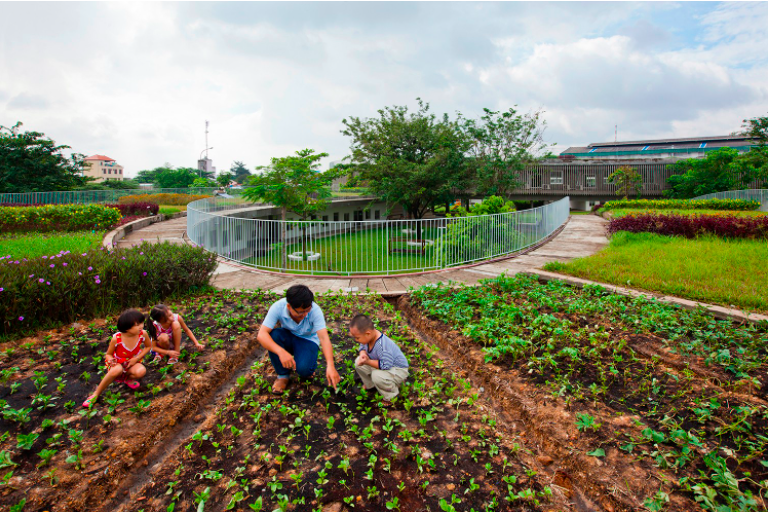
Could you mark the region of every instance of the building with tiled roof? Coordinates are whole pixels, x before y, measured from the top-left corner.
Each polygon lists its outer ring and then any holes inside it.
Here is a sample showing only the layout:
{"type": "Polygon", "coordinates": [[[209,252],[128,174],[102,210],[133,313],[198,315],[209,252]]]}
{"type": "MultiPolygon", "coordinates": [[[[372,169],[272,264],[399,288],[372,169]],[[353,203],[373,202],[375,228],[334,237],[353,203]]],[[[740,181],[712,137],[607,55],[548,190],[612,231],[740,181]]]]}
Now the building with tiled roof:
{"type": "Polygon", "coordinates": [[[700,158],[705,156],[707,152],[730,146],[740,151],[747,151],[756,144],[747,136],[741,135],[729,135],[727,136],[693,137],[689,138],[647,140],[619,142],[593,143],[583,147],[571,147],[560,153],[560,158],[565,160],[574,159],[611,159],[652,160],[669,159],[700,158]]]}
{"type": "Polygon", "coordinates": [[[123,167],[117,164],[115,160],[103,155],[95,155],[84,158],[85,165],[83,171],[83,176],[95,178],[97,183],[108,180],[121,180],[126,179],[123,174],[123,167]]]}

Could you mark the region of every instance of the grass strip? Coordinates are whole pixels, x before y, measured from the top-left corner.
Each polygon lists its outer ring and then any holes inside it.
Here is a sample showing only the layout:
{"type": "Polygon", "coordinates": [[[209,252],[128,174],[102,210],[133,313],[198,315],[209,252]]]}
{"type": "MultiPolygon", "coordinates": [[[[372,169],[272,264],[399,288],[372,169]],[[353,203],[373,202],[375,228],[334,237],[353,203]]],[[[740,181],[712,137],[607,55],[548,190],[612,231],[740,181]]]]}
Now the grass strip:
{"type": "Polygon", "coordinates": [[[552,262],[545,265],[544,269],[600,282],[658,292],[694,300],[761,312],[768,312],[768,289],[764,286],[768,279],[768,271],[765,262],[768,257],[768,245],[764,241],[746,240],[725,240],[714,237],[703,237],[696,239],[663,236],[649,233],[632,233],[620,232],[612,236],[609,247],[589,257],[574,260],[568,263],[552,262]]]}
{"type": "Polygon", "coordinates": [[[105,234],[105,231],[80,231],[76,232],[26,233],[16,234],[12,233],[0,236],[0,256],[10,256],[16,259],[26,258],[30,259],[40,257],[44,255],[50,256],[58,254],[62,251],[69,251],[73,253],[82,253],[94,249],[98,249],[105,234]]]}

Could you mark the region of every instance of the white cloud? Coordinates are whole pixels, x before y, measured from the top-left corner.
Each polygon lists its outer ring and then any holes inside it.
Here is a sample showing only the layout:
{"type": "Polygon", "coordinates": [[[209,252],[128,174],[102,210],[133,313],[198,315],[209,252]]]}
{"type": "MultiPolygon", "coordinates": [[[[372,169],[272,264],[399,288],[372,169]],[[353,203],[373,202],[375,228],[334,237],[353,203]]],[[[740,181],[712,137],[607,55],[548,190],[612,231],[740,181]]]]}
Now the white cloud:
{"type": "Polygon", "coordinates": [[[522,111],[543,106],[549,125],[548,138],[565,146],[613,138],[613,126],[619,123],[619,137],[632,138],[719,134],[739,127],[741,119],[767,112],[768,65],[765,54],[768,4],[546,3],[332,3],[0,3],[0,125],[23,121],[25,129],[42,131],[79,152],[108,154],[125,166],[128,174],[167,163],[192,167],[204,146],[204,120],[211,120],[211,156],[219,169],[226,169],[237,159],[252,167],[308,146],[332,154],[328,161],[342,159],[350,142],[340,133],[345,116],[374,116],[384,105],[414,105],[417,95],[432,104],[432,111],[478,115],[483,107],[506,109],[517,104],[522,111]],[[684,32],[674,18],[688,20],[684,32]]]}

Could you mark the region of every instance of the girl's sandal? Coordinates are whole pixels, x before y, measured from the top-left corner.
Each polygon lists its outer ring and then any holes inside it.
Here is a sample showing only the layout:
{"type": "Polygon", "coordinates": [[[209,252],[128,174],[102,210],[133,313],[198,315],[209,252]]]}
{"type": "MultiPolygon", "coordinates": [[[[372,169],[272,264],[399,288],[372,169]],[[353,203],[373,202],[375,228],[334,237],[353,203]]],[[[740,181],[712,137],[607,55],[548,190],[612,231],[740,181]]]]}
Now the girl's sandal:
{"type": "Polygon", "coordinates": [[[125,385],[129,387],[131,389],[136,389],[140,387],[140,383],[138,381],[134,380],[128,380],[124,381],[125,385]]]}
{"type": "Polygon", "coordinates": [[[92,404],[96,401],[98,397],[94,397],[92,394],[92,396],[87,399],[87,400],[83,402],[82,407],[88,409],[90,408],[92,404]]]}
{"type": "Polygon", "coordinates": [[[177,358],[172,358],[168,360],[168,365],[173,365],[179,362],[179,359],[177,358]]]}
{"type": "Polygon", "coordinates": [[[157,353],[154,357],[153,359],[153,363],[158,363],[162,362],[163,357],[161,354],[157,353]]]}

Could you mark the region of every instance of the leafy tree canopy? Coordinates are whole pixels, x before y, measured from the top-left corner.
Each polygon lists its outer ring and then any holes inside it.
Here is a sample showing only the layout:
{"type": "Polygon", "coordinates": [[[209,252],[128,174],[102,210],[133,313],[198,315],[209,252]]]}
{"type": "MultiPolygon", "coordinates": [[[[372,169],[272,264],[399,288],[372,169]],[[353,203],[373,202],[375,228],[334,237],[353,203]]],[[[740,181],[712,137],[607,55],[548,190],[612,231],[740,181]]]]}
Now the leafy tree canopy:
{"type": "Polygon", "coordinates": [[[768,144],[768,116],[763,117],[758,117],[746,120],[745,118],[743,126],[745,134],[751,136],[759,145],[764,146],[768,144]]]}
{"type": "Polygon", "coordinates": [[[232,165],[229,172],[230,174],[234,175],[234,180],[242,185],[251,174],[251,173],[248,169],[243,162],[235,161],[232,165]]]}
{"type": "Polygon", "coordinates": [[[639,197],[642,186],[642,177],[636,169],[628,166],[622,166],[615,170],[608,178],[609,182],[617,186],[616,194],[623,196],[626,200],[631,192],[635,192],[637,197],[639,197]]]}
{"type": "Polygon", "coordinates": [[[196,178],[193,183],[188,187],[193,188],[205,188],[218,187],[217,182],[209,178],[196,178]]]}
{"type": "Polygon", "coordinates": [[[20,132],[21,123],[17,122],[12,128],[0,127],[0,192],[30,192],[71,190],[85,185],[90,181],[82,176],[84,155],[75,153],[69,158],[63,155],[62,151],[71,147],[64,145],[57,145],[42,133],[33,131],[20,132]]]}
{"type": "Polygon", "coordinates": [[[507,201],[503,198],[498,196],[490,196],[479,203],[472,205],[469,210],[459,206],[452,208],[446,217],[461,217],[487,215],[513,212],[517,210],[513,201],[507,201]]]}
{"type": "Polygon", "coordinates": [[[469,150],[469,142],[456,122],[451,122],[446,114],[440,119],[429,112],[429,104],[417,99],[419,107],[411,114],[405,106],[384,107],[377,118],[365,119],[354,117],[342,120],[345,127],[341,132],[351,138],[351,162],[359,175],[358,182],[366,183],[371,191],[390,203],[402,205],[411,218],[421,218],[433,205],[446,203],[457,189],[466,189],[467,180],[465,152],[469,150]]]}
{"type": "Polygon", "coordinates": [[[151,183],[157,188],[188,188],[198,177],[213,179],[213,173],[199,170],[192,168],[181,168],[175,169],[170,163],[165,163],[163,166],[148,170],[139,171],[135,180],[140,183],[151,183]]]}
{"type": "Polygon", "coordinates": [[[224,187],[228,186],[230,182],[234,180],[234,174],[227,172],[225,172],[216,177],[216,181],[220,186],[224,187]]]}
{"type": "Polygon", "coordinates": [[[243,196],[253,201],[265,201],[288,211],[292,211],[304,219],[315,213],[323,210],[326,206],[326,200],[330,195],[330,183],[338,175],[332,171],[321,173],[319,169],[319,161],[328,156],[327,152],[315,154],[314,149],[305,149],[296,152],[295,156],[272,158],[270,166],[261,166],[256,169],[261,173],[250,176],[248,183],[251,187],[244,190],[243,196]]]}
{"type": "Polygon", "coordinates": [[[679,161],[673,164],[673,169],[682,174],[670,176],[667,181],[671,188],[664,192],[668,197],[677,198],[690,198],[706,194],[730,190],[749,188],[758,180],[764,180],[768,178],[768,147],[756,147],[746,153],[741,154],[735,148],[722,148],[714,151],[708,152],[705,158],[699,159],[694,158],[679,161]]]}
{"type": "Polygon", "coordinates": [[[548,154],[543,139],[546,123],[542,118],[543,111],[539,110],[526,114],[520,114],[513,108],[503,112],[483,108],[484,113],[479,120],[460,118],[462,127],[472,142],[470,154],[475,168],[475,181],[477,192],[484,195],[491,194],[506,196],[521,185],[519,175],[526,167],[548,154]]]}
{"type": "Polygon", "coordinates": [[[138,189],[140,188],[139,183],[131,179],[126,180],[107,180],[96,183],[89,183],[82,187],[78,187],[77,190],[103,190],[107,189],[120,190],[127,190],[138,189]]]}

